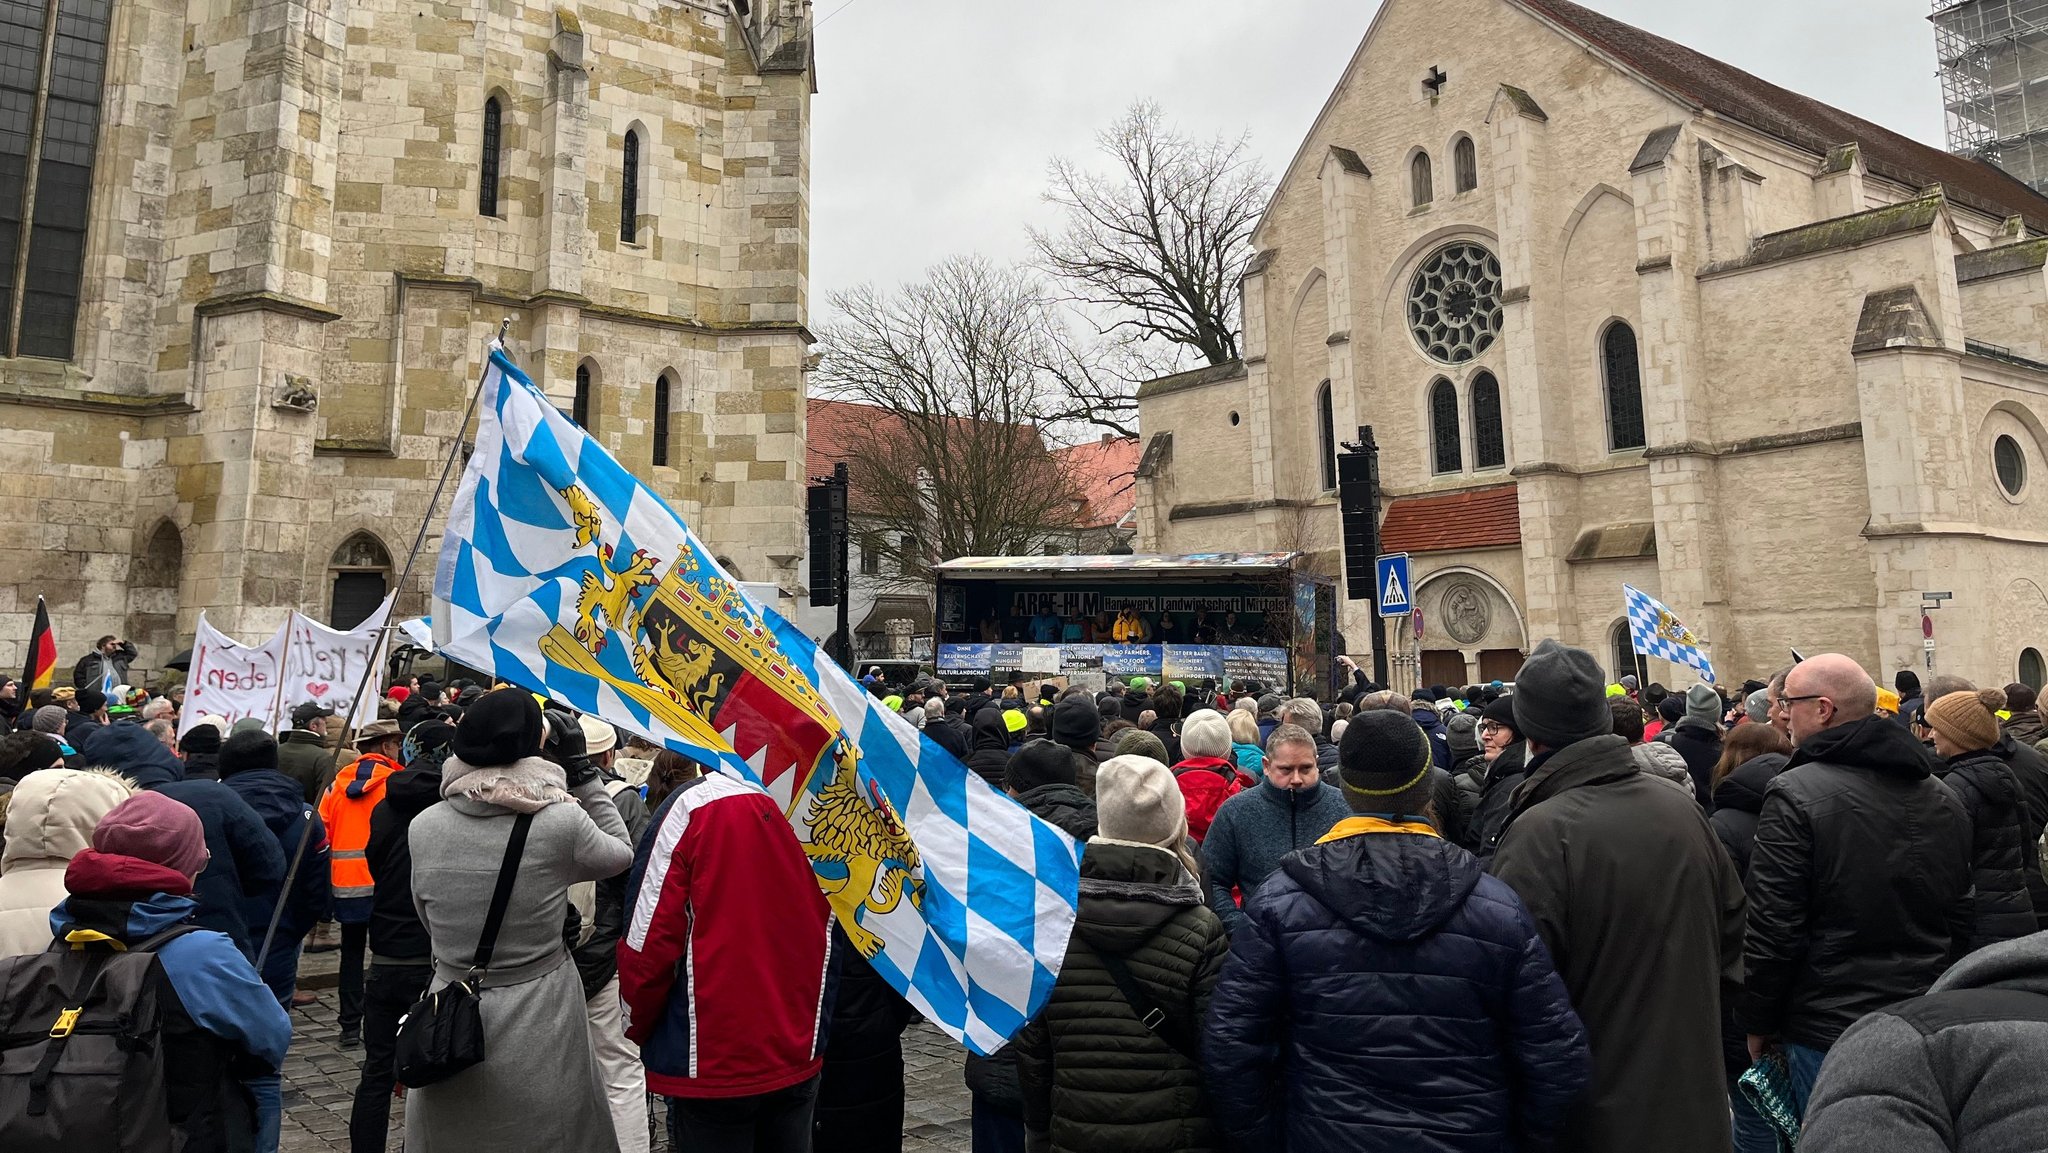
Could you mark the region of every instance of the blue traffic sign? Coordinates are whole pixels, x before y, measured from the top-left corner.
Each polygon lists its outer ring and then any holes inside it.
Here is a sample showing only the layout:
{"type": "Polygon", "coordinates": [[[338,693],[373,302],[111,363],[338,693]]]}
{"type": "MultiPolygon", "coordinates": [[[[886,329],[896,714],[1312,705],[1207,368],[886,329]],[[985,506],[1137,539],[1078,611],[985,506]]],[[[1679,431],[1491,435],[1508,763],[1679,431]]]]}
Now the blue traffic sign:
{"type": "Polygon", "coordinates": [[[1375,584],[1379,616],[1386,617],[1404,615],[1412,612],[1409,554],[1398,553],[1378,556],[1375,563],[1375,584]]]}

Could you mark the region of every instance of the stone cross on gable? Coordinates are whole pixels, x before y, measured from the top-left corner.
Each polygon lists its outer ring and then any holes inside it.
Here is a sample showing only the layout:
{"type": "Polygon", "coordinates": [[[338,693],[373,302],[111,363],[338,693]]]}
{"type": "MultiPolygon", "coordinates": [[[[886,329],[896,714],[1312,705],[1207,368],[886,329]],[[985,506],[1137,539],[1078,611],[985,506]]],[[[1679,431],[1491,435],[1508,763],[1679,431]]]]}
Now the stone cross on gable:
{"type": "Polygon", "coordinates": [[[1423,82],[1423,86],[1429,93],[1433,97],[1440,95],[1441,90],[1448,80],[1448,75],[1433,65],[1423,82]]]}

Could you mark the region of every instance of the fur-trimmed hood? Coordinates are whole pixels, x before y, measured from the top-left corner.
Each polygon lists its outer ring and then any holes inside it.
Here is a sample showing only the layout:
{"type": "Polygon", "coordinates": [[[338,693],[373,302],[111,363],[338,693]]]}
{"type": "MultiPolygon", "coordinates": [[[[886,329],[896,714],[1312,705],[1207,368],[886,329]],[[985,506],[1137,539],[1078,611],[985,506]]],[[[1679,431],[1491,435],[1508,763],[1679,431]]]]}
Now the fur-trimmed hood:
{"type": "Polygon", "coordinates": [[[536,812],[552,804],[574,800],[568,791],[564,769],[540,757],[525,757],[506,765],[482,767],[470,765],[452,754],[442,767],[441,796],[448,801],[462,801],[524,813],[536,812]]]}

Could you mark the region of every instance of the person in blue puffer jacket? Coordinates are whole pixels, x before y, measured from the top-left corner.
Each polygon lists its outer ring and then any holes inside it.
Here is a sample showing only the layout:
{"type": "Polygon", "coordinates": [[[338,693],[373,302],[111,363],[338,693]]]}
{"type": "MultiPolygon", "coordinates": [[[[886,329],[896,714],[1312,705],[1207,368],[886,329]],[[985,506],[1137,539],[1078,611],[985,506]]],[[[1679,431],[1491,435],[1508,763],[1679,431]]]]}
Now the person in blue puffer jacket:
{"type": "Polygon", "coordinates": [[[1237,1087],[1212,1099],[1212,1109],[1236,1147],[1249,1150],[1398,1148],[1443,1153],[1548,1150],[1569,1107],[1590,1078],[1591,1057],[1584,1031],[1536,928],[1517,896],[1461,848],[1442,839],[1427,818],[1432,794],[1430,743],[1416,723],[1397,712],[1368,710],[1353,717],[1340,746],[1340,787],[1352,812],[1315,845],[1289,856],[1247,907],[1211,1003],[1202,1055],[1207,1083],[1237,1087]]]}

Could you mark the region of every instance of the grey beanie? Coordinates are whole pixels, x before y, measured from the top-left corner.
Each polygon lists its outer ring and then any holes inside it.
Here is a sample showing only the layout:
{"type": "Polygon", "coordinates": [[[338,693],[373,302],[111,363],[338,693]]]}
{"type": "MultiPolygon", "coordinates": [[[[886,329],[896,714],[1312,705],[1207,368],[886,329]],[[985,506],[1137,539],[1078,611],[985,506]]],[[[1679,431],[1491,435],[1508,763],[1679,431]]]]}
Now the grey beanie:
{"type": "Polygon", "coordinates": [[[45,705],[35,710],[31,722],[32,730],[47,735],[60,735],[65,732],[70,714],[62,705],[45,705]]]}
{"type": "Polygon", "coordinates": [[[1769,717],[1768,689],[1760,689],[1753,692],[1746,698],[1745,709],[1750,721],[1754,723],[1766,723],[1769,717]]]}
{"type": "Polygon", "coordinates": [[[1723,714],[1723,704],[1720,696],[1712,687],[1704,683],[1698,683],[1688,689],[1685,695],[1685,719],[1718,728],[1723,714]]]}
{"type": "Polygon", "coordinates": [[[1454,757],[1463,757],[1476,754],[1480,749],[1477,732],[1478,720],[1470,714],[1459,713],[1452,716],[1447,723],[1449,748],[1454,757]]]}
{"type": "Polygon", "coordinates": [[[1605,699],[1605,680],[1598,662],[1587,651],[1562,644],[1554,639],[1546,639],[1538,644],[1516,677],[1514,713],[1518,730],[1531,740],[1554,749],[1597,736],[1612,734],[1613,718],[1605,699]]]}

